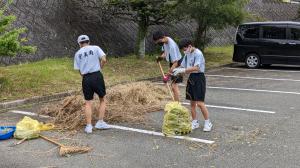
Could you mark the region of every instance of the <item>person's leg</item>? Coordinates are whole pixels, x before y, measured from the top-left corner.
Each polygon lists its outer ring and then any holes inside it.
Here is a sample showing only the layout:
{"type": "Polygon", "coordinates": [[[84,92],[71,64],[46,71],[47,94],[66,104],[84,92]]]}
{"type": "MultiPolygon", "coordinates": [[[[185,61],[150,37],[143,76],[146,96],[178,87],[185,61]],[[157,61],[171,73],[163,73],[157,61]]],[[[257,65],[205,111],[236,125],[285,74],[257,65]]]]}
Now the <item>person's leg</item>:
{"type": "Polygon", "coordinates": [[[86,124],[85,131],[87,133],[92,133],[92,131],[93,127],[91,123],[92,121],[92,101],[86,100],[85,105],[85,113],[87,125],[86,124]]]}
{"type": "Polygon", "coordinates": [[[201,110],[202,113],[205,120],[204,125],[203,131],[207,132],[211,131],[213,125],[212,124],[209,119],[209,113],[207,108],[204,102],[202,101],[198,101],[197,104],[201,110]]]}
{"type": "Polygon", "coordinates": [[[209,113],[207,108],[204,102],[200,101],[197,101],[197,104],[199,108],[200,108],[202,113],[205,120],[208,120],[209,116],[209,113]]]}
{"type": "Polygon", "coordinates": [[[101,97],[99,98],[100,100],[100,104],[99,108],[98,119],[99,119],[95,126],[95,128],[100,129],[109,129],[110,127],[105,121],[104,123],[104,119],[103,121],[104,117],[106,108],[106,99],[104,95],[101,99],[101,97]]]}
{"type": "Polygon", "coordinates": [[[105,96],[102,98],[98,98],[100,99],[100,103],[98,117],[99,120],[103,120],[104,118],[106,107],[106,97],[105,96]]]}
{"type": "Polygon", "coordinates": [[[191,107],[192,121],[192,130],[197,129],[195,128],[199,128],[199,123],[197,119],[196,109],[197,105],[197,102],[195,101],[190,101],[191,107]]]}
{"type": "Polygon", "coordinates": [[[196,101],[190,101],[191,106],[191,110],[192,120],[197,120],[196,108],[197,106],[196,101]]]}
{"type": "Polygon", "coordinates": [[[172,82],[172,85],[171,85],[174,96],[175,101],[178,101],[178,103],[180,99],[179,98],[179,88],[177,83],[172,82]]]}
{"type": "Polygon", "coordinates": [[[92,118],[92,101],[86,101],[85,106],[85,113],[87,125],[91,124],[92,118]]]}

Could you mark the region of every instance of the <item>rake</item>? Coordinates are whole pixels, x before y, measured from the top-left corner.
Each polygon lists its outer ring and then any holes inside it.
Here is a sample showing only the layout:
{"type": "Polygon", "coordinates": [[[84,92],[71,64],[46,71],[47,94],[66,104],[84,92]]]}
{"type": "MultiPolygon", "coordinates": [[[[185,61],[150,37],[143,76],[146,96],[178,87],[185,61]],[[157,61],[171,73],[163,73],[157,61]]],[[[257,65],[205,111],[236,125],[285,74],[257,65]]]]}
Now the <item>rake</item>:
{"type": "Polygon", "coordinates": [[[60,156],[66,156],[68,154],[81,153],[85,153],[89,152],[92,148],[88,147],[74,146],[67,146],[60,143],[56,141],[42,135],[40,135],[40,137],[50,142],[59,146],[60,147],[59,152],[60,156]]]}
{"type": "MultiPolygon", "coordinates": [[[[167,85],[168,90],[173,101],[175,101],[173,94],[167,81],[166,83],[166,87],[167,85]]],[[[161,73],[162,73],[164,79],[166,77],[164,73],[163,69],[160,62],[158,62],[158,64],[160,68],[161,73]]]]}

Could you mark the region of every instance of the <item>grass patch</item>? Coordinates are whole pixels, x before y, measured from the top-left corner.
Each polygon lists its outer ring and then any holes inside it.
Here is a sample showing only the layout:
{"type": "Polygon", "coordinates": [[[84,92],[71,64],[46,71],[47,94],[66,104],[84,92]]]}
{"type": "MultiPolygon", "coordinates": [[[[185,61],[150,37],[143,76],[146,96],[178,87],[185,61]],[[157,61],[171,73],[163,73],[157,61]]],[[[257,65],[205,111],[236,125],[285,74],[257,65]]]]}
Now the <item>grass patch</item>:
{"type": "Polygon", "coordinates": [[[225,47],[212,47],[206,48],[204,54],[206,61],[206,67],[210,68],[215,67],[216,67],[227,64],[232,63],[233,50],[233,46],[227,46],[225,47]]]}
{"type": "MultiPolygon", "coordinates": [[[[36,96],[50,95],[51,94],[73,90],[77,90],[81,89],[81,77],[78,71],[73,70],[73,58],[58,58],[56,59],[46,59],[42,61],[4,67],[0,67],[0,102],[36,96]]],[[[108,63],[103,70],[106,85],[110,85],[125,81],[135,81],[141,79],[160,76],[160,72],[158,66],[155,61],[154,56],[148,56],[143,60],[136,59],[136,56],[127,56],[129,57],[110,58],[108,63]]],[[[206,49],[205,54],[207,68],[214,67],[229,63],[231,62],[232,54],[232,47],[215,47],[206,49]]],[[[163,65],[167,70],[167,63],[163,61],[163,65]]]]}

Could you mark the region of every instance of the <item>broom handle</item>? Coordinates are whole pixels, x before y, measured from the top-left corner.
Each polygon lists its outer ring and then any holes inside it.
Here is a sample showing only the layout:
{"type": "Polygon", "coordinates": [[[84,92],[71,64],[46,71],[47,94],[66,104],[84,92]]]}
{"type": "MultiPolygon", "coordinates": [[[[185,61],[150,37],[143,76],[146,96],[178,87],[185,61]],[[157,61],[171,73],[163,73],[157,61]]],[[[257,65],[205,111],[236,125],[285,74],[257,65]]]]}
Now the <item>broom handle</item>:
{"type": "MultiPolygon", "coordinates": [[[[173,94],[168,83],[166,83],[166,85],[168,89],[173,101],[175,101],[173,94]]],[[[158,64],[160,68],[160,70],[164,78],[165,78],[165,75],[162,67],[160,62],[158,62],[158,64]]]]}
{"type": "Polygon", "coordinates": [[[64,145],[59,143],[59,142],[53,140],[47,137],[40,135],[40,137],[48,141],[61,147],[65,146],[64,145]]]}

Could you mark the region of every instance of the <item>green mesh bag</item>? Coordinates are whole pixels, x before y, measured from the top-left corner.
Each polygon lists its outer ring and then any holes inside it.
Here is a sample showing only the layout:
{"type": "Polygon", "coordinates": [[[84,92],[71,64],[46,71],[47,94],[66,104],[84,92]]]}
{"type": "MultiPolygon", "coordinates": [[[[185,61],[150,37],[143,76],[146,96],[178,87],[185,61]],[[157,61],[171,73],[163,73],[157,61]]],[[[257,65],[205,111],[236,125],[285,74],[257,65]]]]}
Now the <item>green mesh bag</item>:
{"type": "Polygon", "coordinates": [[[165,114],[162,128],[162,132],[167,136],[181,135],[185,135],[191,132],[191,118],[190,113],[187,108],[186,108],[183,106],[178,102],[171,102],[165,105],[165,114]]]}

